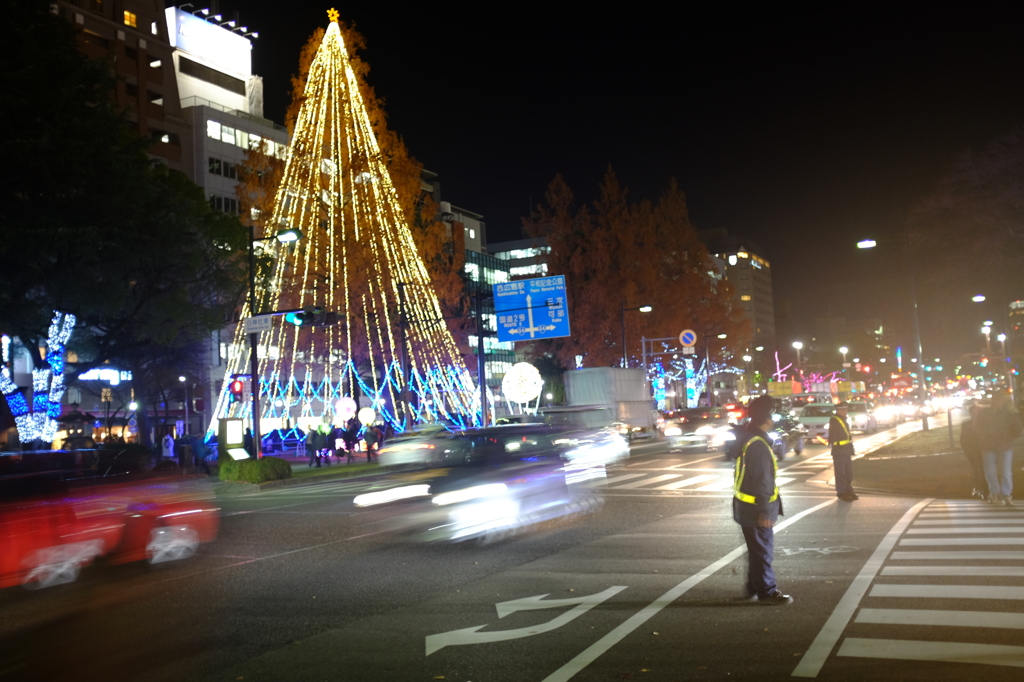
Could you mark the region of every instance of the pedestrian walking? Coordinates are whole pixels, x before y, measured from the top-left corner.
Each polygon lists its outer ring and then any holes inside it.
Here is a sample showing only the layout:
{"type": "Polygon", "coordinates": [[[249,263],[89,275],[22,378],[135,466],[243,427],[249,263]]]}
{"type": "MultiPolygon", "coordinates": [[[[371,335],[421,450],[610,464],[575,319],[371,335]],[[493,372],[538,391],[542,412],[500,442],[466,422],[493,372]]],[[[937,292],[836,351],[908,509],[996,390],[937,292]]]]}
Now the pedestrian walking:
{"type": "Polygon", "coordinates": [[[317,428],[312,428],[309,432],[306,441],[306,448],[309,454],[309,467],[313,467],[314,463],[317,468],[321,468],[320,455],[320,450],[322,449],[323,435],[317,428]]]}
{"type": "Polygon", "coordinates": [[[197,473],[201,468],[207,476],[211,475],[211,471],[206,461],[207,451],[206,445],[203,437],[198,435],[191,435],[191,447],[193,455],[194,463],[197,473]]]}
{"type": "Polygon", "coordinates": [[[983,455],[982,461],[989,494],[989,501],[995,505],[1012,506],[1013,478],[1012,464],[1013,442],[1022,432],[1021,420],[1004,394],[998,393],[993,396],[990,408],[981,410],[977,420],[983,455]]]}
{"type": "Polygon", "coordinates": [[[375,429],[372,425],[366,425],[363,437],[367,450],[367,460],[368,462],[372,461],[373,455],[379,441],[379,430],[375,429]]]}
{"type": "Polygon", "coordinates": [[[847,417],[849,402],[843,401],[836,405],[835,414],[830,418],[829,427],[829,440],[834,467],[835,485],[837,496],[840,500],[851,502],[859,499],[852,486],[853,478],[852,460],[854,453],[853,443],[847,417]]]}
{"type": "Polygon", "coordinates": [[[763,605],[783,605],[792,603],[793,599],[778,588],[772,566],[774,551],[774,525],[783,511],[782,501],[776,481],[777,465],[766,431],[771,428],[775,402],[768,396],[761,396],[750,403],[748,410],[750,421],[745,430],[735,465],[733,512],[734,519],[741,527],[748,552],[748,569],[744,595],[748,601],[755,601],[763,605]]]}
{"type": "Polygon", "coordinates": [[[969,418],[961,423],[960,442],[963,451],[971,467],[973,487],[971,496],[987,500],[986,492],[988,488],[983,465],[982,441],[978,426],[977,419],[980,408],[977,404],[973,403],[968,408],[969,418]]]}
{"type": "Polygon", "coordinates": [[[162,438],[162,457],[165,459],[174,459],[174,438],[168,433],[162,438]]]}
{"type": "Polygon", "coordinates": [[[346,460],[348,464],[352,464],[356,448],[359,441],[359,435],[360,425],[357,419],[353,417],[348,421],[343,437],[346,450],[346,460]]]}

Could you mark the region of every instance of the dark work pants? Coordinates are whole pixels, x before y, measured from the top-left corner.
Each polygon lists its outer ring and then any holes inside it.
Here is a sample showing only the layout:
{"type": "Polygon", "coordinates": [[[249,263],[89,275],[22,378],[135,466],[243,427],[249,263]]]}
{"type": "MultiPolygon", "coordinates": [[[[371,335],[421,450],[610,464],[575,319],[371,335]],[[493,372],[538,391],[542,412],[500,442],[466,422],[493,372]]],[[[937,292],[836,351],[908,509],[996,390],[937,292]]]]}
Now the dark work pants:
{"type": "Polygon", "coordinates": [[[777,586],[774,572],[772,568],[774,537],[773,529],[756,526],[741,526],[748,551],[748,566],[747,589],[750,594],[755,594],[759,597],[767,597],[777,586]]]}
{"type": "Polygon", "coordinates": [[[848,445],[837,446],[832,448],[832,456],[834,465],[835,483],[836,491],[837,495],[846,495],[855,493],[852,486],[853,476],[852,460],[853,450],[852,446],[848,445]]]}
{"type": "Polygon", "coordinates": [[[983,466],[983,457],[981,451],[973,451],[969,453],[965,451],[965,455],[969,462],[971,468],[973,480],[973,488],[984,493],[988,487],[987,481],[983,466]]]}

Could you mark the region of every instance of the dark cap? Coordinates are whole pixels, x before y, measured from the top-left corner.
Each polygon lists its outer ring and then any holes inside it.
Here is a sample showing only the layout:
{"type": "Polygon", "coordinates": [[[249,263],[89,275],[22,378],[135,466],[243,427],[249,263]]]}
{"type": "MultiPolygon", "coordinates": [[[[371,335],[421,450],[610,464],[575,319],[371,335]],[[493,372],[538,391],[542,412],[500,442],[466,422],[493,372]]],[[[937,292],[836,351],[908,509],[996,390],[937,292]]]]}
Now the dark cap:
{"type": "Polygon", "coordinates": [[[750,418],[750,424],[757,426],[762,424],[770,418],[774,411],[774,401],[770,396],[762,395],[751,402],[748,406],[748,414],[750,418]]]}
{"type": "Polygon", "coordinates": [[[848,409],[850,406],[849,402],[845,401],[842,401],[835,405],[835,409],[848,409]]]}

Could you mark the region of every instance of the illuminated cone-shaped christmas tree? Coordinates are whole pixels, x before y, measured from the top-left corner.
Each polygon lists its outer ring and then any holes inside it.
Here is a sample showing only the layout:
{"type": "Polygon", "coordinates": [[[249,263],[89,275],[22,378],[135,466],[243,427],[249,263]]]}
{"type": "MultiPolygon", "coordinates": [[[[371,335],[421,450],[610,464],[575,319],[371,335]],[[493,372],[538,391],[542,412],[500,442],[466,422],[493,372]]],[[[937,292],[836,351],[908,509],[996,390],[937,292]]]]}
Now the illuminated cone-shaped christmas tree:
{"type": "MultiPolygon", "coordinates": [[[[319,310],[315,318],[334,312],[337,320],[328,326],[297,326],[275,315],[271,330],[260,333],[259,359],[261,432],[283,425],[284,419],[320,418],[338,425],[349,415],[337,412],[345,397],[367,397],[380,417],[399,428],[407,421],[449,419],[461,424],[477,423],[480,409],[472,381],[447,326],[380,151],[333,10],[331,22],[311,66],[282,179],[265,229],[268,240],[260,242],[272,265],[257,277],[256,315],[285,310],[319,310]],[[302,232],[300,241],[285,245],[271,237],[290,228],[302,232]],[[401,399],[405,385],[411,400],[401,399]],[[400,322],[404,310],[407,325],[400,322]]],[[[250,402],[230,402],[228,377],[248,373],[249,350],[241,323],[229,353],[226,377],[215,417],[250,417],[250,402]]],[[[251,314],[247,303],[242,317],[251,314]]]]}

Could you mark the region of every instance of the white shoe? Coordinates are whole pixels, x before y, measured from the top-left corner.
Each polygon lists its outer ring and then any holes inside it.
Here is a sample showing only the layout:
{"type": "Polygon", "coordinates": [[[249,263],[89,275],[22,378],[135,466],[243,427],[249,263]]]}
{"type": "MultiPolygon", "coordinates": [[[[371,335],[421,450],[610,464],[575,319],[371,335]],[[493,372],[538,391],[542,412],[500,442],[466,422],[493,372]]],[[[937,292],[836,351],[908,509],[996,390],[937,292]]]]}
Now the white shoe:
{"type": "Polygon", "coordinates": [[[1005,506],[1011,506],[1009,507],[1015,506],[1012,501],[1012,496],[1008,495],[1004,495],[1002,498],[1002,504],[1005,506]]]}
{"type": "Polygon", "coordinates": [[[994,505],[1002,505],[1002,495],[989,495],[989,502],[994,505]]]}

